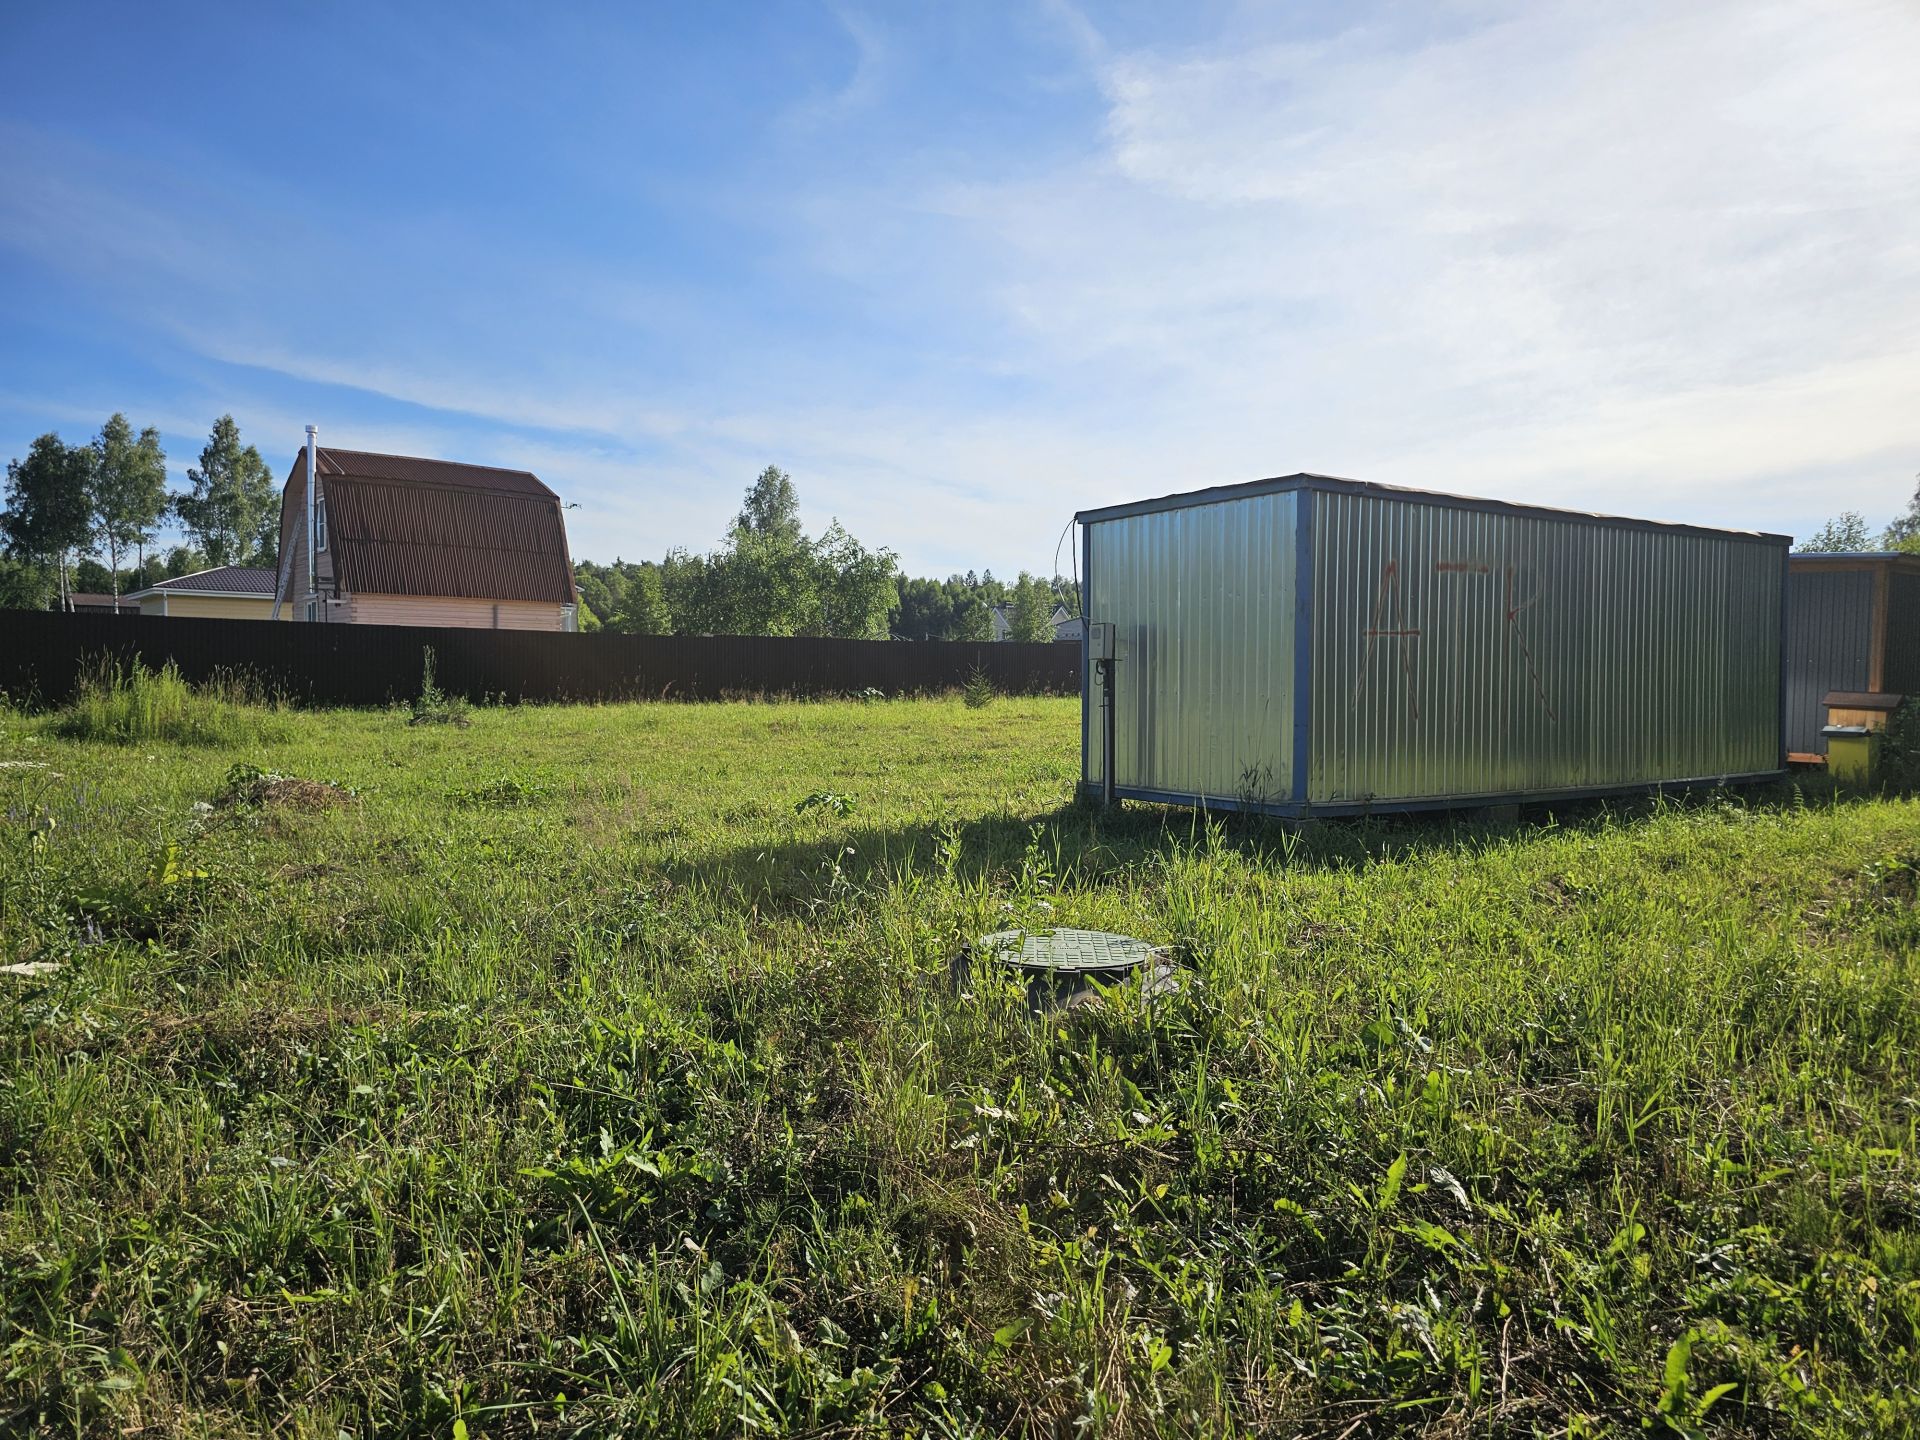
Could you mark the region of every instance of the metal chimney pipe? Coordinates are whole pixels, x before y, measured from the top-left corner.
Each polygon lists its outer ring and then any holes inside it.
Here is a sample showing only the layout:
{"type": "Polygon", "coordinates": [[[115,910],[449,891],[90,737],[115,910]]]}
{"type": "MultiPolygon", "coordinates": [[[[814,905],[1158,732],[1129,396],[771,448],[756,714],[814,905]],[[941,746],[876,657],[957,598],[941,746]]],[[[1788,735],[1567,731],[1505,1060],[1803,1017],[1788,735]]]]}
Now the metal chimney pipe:
{"type": "Polygon", "coordinates": [[[309,424],[304,428],[307,437],[306,454],[306,554],[308,619],[315,619],[318,615],[316,604],[318,594],[316,564],[315,530],[317,511],[316,481],[317,465],[317,426],[309,424]]]}

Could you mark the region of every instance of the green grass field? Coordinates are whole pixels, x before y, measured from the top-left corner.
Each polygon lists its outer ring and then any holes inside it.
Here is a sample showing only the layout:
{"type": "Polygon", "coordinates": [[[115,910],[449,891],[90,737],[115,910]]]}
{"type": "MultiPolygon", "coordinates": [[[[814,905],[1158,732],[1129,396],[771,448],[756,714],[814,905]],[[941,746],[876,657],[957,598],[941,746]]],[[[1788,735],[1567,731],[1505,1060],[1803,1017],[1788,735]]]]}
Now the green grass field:
{"type": "Polygon", "coordinates": [[[0,975],[0,1432],[159,1435],[884,1434],[1912,1435],[1920,1425],[1920,1088],[1916,1088],[1919,806],[1779,792],[1526,816],[1522,826],[1360,821],[1295,833],[1134,806],[1111,818],[1072,808],[1078,705],[1003,698],[980,710],[944,701],[475,710],[471,728],[408,725],[400,713],[288,713],[207,731],[200,746],[65,739],[54,717],[0,716],[0,959],[38,973],[0,975]],[[1011,980],[951,967],[967,936],[1047,922],[1123,930],[1175,948],[1182,991],[1032,1020],[1011,980]]]}

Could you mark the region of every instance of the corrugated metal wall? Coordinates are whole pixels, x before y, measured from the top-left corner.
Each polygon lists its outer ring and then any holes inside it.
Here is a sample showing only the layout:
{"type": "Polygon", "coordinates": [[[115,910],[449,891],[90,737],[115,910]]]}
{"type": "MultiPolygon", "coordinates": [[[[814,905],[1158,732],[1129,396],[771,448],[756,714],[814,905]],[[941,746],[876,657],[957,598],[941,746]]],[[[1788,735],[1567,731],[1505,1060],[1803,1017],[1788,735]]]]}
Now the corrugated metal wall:
{"type": "Polygon", "coordinates": [[[1824,754],[1827,746],[1821,733],[1826,721],[1825,694],[1834,690],[1864,691],[1869,686],[1874,575],[1869,569],[1839,571],[1797,570],[1790,573],[1786,687],[1788,749],[1797,753],[1824,754]]]}
{"type": "Polygon", "coordinates": [[[1889,578],[1884,687],[1888,692],[1911,696],[1920,695],[1920,576],[1895,570],[1889,578]]]}
{"type": "MultiPolygon", "coordinates": [[[[1285,801],[1292,785],[1292,720],[1297,496],[1279,493],[1099,522],[1088,527],[1089,615],[1117,625],[1115,779],[1120,787],[1230,800],[1247,795],[1285,801]]],[[[1097,686],[1091,695],[1085,775],[1091,783],[1101,781],[1097,686]]]]}
{"type": "Polygon", "coordinates": [[[1616,786],[1772,771],[1780,764],[1779,700],[1782,551],[1779,545],[1668,530],[1483,510],[1324,490],[1313,495],[1312,707],[1309,797],[1317,803],[1466,798],[1616,786]]]}

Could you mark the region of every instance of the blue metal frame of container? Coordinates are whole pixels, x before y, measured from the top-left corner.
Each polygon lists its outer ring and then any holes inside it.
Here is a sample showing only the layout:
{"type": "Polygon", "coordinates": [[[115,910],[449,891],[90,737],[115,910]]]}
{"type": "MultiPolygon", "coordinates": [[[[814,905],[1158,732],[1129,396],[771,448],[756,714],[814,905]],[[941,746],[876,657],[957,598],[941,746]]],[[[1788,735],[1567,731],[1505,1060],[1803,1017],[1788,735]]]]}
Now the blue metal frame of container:
{"type": "Polygon", "coordinates": [[[1790,764],[1788,689],[1787,679],[1790,615],[1789,589],[1791,564],[1790,542],[1782,551],[1781,562],[1779,634],[1781,651],[1780,660],[1779,729],[1779,764],[1783,774],[1790,764]]]}
{"type": "Polygon", "coordinates": [[[1658,521],[1467,496],[1303,472],[1293,475],[1213,487],[1077,512],[1081,548],[1082,676],[1081,787],[1086,788],[1091,741],[1089,644],[1093,558],[1090,523],[1297,491],[1293,758],[1288,801],[1247,805],[1233,799],[1114,785],[1115,797],[1221,812],[1251,812],[1292,819],[1477,809],[1488,806],[1645,795],[1778,779],[1787,772],[1787,703],[1785,681],[1788,606],[1787,577],[1792,536],[1658,521]],[[1656,781],[1462,797],[1313,803],[1308,798],[1311,745],[1310,669],[1312,656],[1314,494],[1341,493],[1437,502],[1468,511],[1525,516],[1540,515],[1608,527],[1691,534],[1718,539],[1740,537],[1781,546],[1779,761],[1777,769],[1656,781]]]}
{"type": "Polygon", "coordinates": [[[1293,769],[1291,795],[1292,805],[1303,806],[1307,803],[1311,760],[1311,673],[1313,602],[1313,528],[1314,510],[1312,489],[1302,489],[1298,494],[1295,521],[1296,549],[1293,724],[1293,769]]]}
{"type": "Polygon", "coordinates": [[[1207,812],[1250,812],[1286,819],[1332,818],[1421,812],[1478,810],[1494,806],[1627,797],[1679,792],[1780,779],[1785,769],[1606,786],[1586,786],[1544,791],[1500,792],[1480,797],[1447,797],[1404,800],[1243,804],[1231,798],[1202,796],[1123,786],[1115,788],[1116,797],[1179,806],[1207,812]]]}
{"type": "Polygon", "coordinates": [[[1090,721],[1091,667],[1090,656],[1091,626],[1087,618],[1089,614],[1091,544],[1089,533],[1085,526],[1081,526],[1079,539],[1081,547],[1080,604],[1082,637],[1081,692],[1082,707],[1081,744],[1082,767],[1081,778],[1085,783],[1090,740],[1090,721]]]}

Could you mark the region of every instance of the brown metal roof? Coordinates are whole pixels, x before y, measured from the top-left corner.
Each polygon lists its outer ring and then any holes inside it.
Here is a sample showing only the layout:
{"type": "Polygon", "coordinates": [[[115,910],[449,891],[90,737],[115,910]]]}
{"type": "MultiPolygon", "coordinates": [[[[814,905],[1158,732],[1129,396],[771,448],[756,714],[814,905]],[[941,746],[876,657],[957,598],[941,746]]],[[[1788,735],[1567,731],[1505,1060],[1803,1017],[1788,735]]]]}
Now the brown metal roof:
{"type": "Polygon", "coordinates": [[[1898,694],[1879,692],[1831,691],[1824,695],[1821,704],[1831,708],[1892,712],[1900,707],[1904,697],[1898,694]]]}
{"type": "Polygon", "coordinates": [[[109,592],[88,592],[70,591],[68,597],[73,609],[125,610],[138,613],[139,603],[126,595],[119,596],[116,606],[115,598],[109,592]]]}
{"type": "Polygon", "coordinates": [[[530,472],[416,457],[389,455],[320,447],[316,466],[323,480],[338,476],[419,485],[435,485],[510,493],[556,500],[557,495],[530,472]]]}
{"type": "MultiPolygon", "coordinates": [[[[575,603],[570,556],[558,496],[529,472],[410,457],[322,448],[315,460],[327,513],[327,538],[338,592],[575,603]]],[[[304,476],[304,451],[296,457],[289,484],[304,476]]]]}

